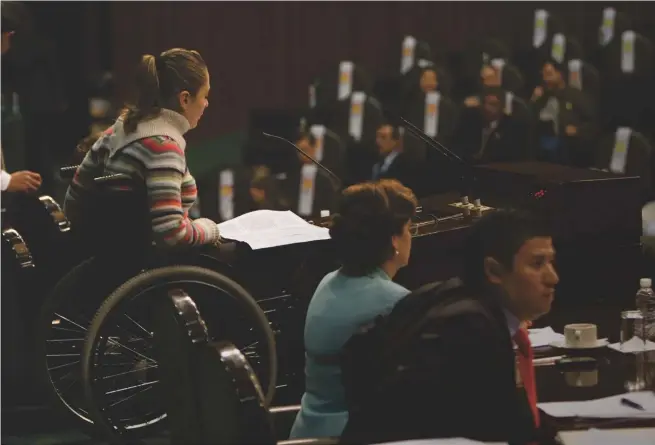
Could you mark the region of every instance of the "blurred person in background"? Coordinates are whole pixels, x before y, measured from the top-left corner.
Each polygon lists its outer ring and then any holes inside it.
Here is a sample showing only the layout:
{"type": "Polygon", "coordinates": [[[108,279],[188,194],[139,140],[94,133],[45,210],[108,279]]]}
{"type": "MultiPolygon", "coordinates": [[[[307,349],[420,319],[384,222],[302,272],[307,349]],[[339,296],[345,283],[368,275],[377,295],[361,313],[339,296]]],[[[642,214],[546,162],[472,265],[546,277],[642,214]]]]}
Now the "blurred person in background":
{"type": "Polygon", "coordinates": [[[482,94],[482,106],[465,107],[460,117],[454,137],[454,148],[465,158],[476,163],[505,162],[517,161],[525,159],[527,152],[528,136],[527,129],[517,123],[513,117],[505,113],[505,93],[500,87],[488,87],[482,94]]]}
{"type": "Polygon", "coordinates": [[[530,100],[534,112],[537,117],[536,133],[539,158],[551,162],[582,167],[588,167],[592,161],[593,142],[598,130],[596,119],[596,111],[593,106],[580,90],[567,86],[564,66],[554,61],[547,61],[542,68],[542,84],[536,87],[530,100]]]}
{"type": "MultiPolygon", "coordinates": [[[[0,163],[2,169],[0,173],[0,191],[5,192],[33,192],[39,189],[42,183],[41,175],[35,172],[26,170],[15,172],[10,175],[5,169],[4,155],[0,147],[0,163]]],[[[2,22],[1,51],[4,63],[5,61],[4,56],[11,50],[13,38],[20,26],[21,16],[22,11],[19,5],[9,2],[4,2],[1,9],[2,17],[2,22]]],[[[11,141],[8,145],[11,150],[11,141]]],[[[20,149],[16,147],[13,149],[20,149]]]]}

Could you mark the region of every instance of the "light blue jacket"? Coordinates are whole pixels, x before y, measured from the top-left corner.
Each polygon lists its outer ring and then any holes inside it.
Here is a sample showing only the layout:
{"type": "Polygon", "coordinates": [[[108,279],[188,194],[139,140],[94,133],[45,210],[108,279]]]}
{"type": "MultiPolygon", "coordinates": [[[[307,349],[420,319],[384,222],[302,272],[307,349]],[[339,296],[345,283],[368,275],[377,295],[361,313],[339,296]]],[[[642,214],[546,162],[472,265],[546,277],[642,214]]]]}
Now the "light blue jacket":
{"type": "Polygon", "coordinates": [[[289,438],[334,437],[340,436],[348,420],[348,413],[341,378],[341,371],[338,365],[318,364],[311,356],[338,355],[345,343],[359,328],[371,322],[379,315],[389,313],[396,303],[410,292],[392,281],[384,271],[378,269],[368,276],[360,277],[350,277],[343,274],[338,270],[327,274],[319,284],[308,307],[304,336],[306,353],[305,380],[305,393],[302,398],[301,409],[296,418],[289,438]]]}

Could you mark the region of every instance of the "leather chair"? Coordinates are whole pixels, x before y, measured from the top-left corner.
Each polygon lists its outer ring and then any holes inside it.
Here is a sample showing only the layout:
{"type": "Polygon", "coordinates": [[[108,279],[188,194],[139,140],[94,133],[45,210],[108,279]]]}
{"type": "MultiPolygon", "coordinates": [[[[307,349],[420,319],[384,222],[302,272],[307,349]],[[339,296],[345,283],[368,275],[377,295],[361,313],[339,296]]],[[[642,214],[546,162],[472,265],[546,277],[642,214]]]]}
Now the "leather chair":
{"type": "Polygon", "coordinates": [[[167,404],[173,444],[193,444],[216,445],[228,444],[295,445],[333,445],[339,442],[334,438],[290,440],[277,441],[272,413],[290,411],[286,409],[270,409],[264,399],[262,388],[246,357],[230,342],[211,342],[204,321],[191,295],[179,291],[169,293],[169,301],[161,300],[157,308],[157,321],[155,334],[167,404]]]}
{"type": "Polygon", "coordinates": [[[616,168],[612,165],[612,160],[615,151],[624,149],[617,146],[617,136],[619,129],[616,133],[604,135],[599,141],[594,164],[595,168],[608,171],[613,171],[617,174],[621,174],[632,175],[641,177],[644,202],[655,197],[655,151],[652,145],[644,135],[636,131],[631,131],[630,138],[626,147],[625,162],[621,172],[621,165],[616,168]]]}

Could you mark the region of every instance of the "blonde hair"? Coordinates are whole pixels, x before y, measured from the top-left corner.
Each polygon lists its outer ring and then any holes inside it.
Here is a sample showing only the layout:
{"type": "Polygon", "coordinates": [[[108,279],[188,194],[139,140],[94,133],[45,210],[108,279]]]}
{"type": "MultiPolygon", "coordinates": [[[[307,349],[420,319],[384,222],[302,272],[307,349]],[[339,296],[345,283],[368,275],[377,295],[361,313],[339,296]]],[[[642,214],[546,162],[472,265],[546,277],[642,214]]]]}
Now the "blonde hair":
{"type": "Polygon", "coordinates": [[[121,115],[123,119],[126,133],[132,133],[141,121],[147,120],[157,116],[164,107],[177,111],[180,105],[176,103],[176,96],[183,91],[187,91],[194,97],[207,80],[207,67],[200,54],[196,51],[178,48],[174,48],[166,51],[157,56],[147,54],[143,56],[137,69],[135,83],[136,90],[134,100],[126,106],[121,115]]]}

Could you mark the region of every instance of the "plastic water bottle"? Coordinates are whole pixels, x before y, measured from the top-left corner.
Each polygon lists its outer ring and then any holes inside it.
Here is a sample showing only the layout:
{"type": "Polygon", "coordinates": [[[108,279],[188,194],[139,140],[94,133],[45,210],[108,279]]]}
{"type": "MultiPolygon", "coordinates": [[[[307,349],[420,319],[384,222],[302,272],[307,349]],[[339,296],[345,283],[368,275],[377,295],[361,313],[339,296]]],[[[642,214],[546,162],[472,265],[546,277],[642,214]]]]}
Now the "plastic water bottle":
{"type": "Polygon", "coordinates": [[[635,326],[637,332],[644,332],[644,340],[655,341],[655,293],[652,288],[652,280],[649,278],[642,278],[640,281],[640,288],[636,295],[636,305],[638,310],[642,313],[643,319],[643,331],[641,326],[635,326]]]}

